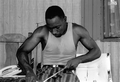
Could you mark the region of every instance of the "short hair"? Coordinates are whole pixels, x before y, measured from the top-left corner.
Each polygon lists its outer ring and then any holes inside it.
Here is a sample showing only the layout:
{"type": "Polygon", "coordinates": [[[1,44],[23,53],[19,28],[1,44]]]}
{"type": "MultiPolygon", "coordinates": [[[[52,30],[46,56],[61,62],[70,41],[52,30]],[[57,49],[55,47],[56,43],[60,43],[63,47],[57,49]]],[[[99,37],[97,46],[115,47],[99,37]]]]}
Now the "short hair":
{"type": "Polygon", "coordinates": [[[56,16],[61,17],[59,18],[64,18],[65,16],[64,12],[59,6],[53,5],[55,6],[50,6],[46,11],[45,15],[45,19],[51,19],[55,17],[56,16]]]}

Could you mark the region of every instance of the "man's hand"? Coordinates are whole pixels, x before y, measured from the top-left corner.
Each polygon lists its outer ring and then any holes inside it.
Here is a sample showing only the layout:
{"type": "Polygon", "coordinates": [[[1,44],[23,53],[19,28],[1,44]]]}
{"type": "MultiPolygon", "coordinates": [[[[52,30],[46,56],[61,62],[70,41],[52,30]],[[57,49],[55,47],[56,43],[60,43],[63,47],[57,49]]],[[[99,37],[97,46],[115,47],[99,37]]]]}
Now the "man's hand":
{"type": "Polygon", "coordinates": [[[33,72],[27,72],[26,75],[26,82],[34,82],[38,81],[37,77],[36,76],[33,72]]]}
{"type": "Polygon", "coordinates": [[[74,58],[68,61],[66,65],[67,68],[71,70],[75,70],[78,65],[79,65],[81,61],[80,58],[76,57],[77,58],[74,58]]]}

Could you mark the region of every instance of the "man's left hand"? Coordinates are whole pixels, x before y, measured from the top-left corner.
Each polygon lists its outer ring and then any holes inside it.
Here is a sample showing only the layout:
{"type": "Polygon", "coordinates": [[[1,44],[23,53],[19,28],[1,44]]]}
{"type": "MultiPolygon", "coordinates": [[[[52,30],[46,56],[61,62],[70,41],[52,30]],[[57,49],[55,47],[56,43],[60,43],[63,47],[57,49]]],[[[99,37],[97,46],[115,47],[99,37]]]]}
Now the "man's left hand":
{"type": "Polygon", "coordinates": [[[66,65],[66,69],[67,68],[71,70],[75,70],[78,65],[80,64],[81,60],[77,57],[75,58],[74,58],[68,61],[66,65]]]}

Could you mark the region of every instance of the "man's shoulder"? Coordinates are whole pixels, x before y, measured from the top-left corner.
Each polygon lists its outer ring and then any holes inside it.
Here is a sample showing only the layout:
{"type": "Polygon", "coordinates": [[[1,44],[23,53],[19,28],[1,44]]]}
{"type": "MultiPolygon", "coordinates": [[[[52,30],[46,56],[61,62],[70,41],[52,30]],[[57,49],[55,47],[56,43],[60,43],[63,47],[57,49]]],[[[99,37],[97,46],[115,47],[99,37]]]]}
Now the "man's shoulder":
{"type": "Polygon", "coordinates": [[[46,26],[44,25],[45,26],[40,26],[35,29],[34,32],[37,33],[43,33],[48,31],[46,26]]]}
{"type": "Polygon", "coordinates": [[[44,36],[49,33],[48,32],[48,31],[46,26],[44,25],[45,26],[40,26],[34,30],[33,34],[39,36],[44,36]]]}
{"type": "Polygon", "coordinates": [[[72,23],[73,27],[73,31],[79,35],[79,36],[83,36],[87,34],[88,34],[88,32],[86,28],[81,25],[74,23],[72,23]]]}
{"type": "Polygon", "coordinates": [[[42,25],[44,26],[40,26],[35,29],[37,32],[42,31],[46,31],[47,30],[46,25],[42,25]]]}
{"type": "Polygon", "coordinates": [[[84,27],[81,25],[76,23],[72,23],[72,26],[75,27],[84,27]]]}
{"type": "Polygon", "coordinates": [[[72,23],[73,29],[75,31],[82,32],[87,31],[86,28],[81,25],[80,25],[76,23],[72,23]]]}

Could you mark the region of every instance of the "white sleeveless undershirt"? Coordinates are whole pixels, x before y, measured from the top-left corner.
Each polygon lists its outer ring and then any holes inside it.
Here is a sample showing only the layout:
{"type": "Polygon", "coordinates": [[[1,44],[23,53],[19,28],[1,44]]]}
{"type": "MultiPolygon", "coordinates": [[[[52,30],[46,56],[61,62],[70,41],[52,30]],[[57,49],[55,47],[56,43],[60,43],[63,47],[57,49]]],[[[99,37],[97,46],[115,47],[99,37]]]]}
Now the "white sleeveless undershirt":
{"type": "Polygon", "coordinates": [[[49,35],[47,43],[43,51],[43,60],[42,58],[43,62],[41,62],[45,65],[51,65],[49,64],[60,65],[65,65],[69,59],[70,60],[72,57],[73,59],[76,55],[76,51],[74,42],[73,38],[72,23],[68,23],[68,27],[66,33],[60,37],[58,38],[54,36],[50,31],[49,34],[49,35]]]}

